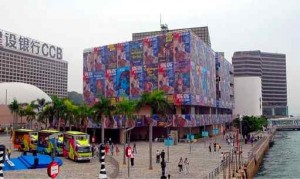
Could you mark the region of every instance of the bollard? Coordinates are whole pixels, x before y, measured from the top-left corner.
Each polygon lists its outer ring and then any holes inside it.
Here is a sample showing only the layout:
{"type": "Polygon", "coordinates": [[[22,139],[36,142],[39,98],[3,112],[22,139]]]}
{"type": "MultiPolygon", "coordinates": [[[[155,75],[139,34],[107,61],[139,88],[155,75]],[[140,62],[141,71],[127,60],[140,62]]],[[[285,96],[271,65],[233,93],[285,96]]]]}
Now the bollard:
{"type": "Polygon", "coordinates": [[[107,176],[105,168],[105,146],[104,144],[100,144],[99,150],[100,152],[99,158],[100,162],[100,170],[99,177],[97,178],[102,179],[107,179],[107,176]]]}

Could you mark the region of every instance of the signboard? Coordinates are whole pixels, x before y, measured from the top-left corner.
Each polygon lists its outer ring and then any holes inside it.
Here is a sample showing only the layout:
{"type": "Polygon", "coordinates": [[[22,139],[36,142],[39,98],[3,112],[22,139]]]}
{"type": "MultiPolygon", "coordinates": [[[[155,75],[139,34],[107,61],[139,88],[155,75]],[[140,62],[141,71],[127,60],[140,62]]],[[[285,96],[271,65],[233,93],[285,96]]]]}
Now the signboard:
{"type": "Polygon", "coordinates": [[[202,131],[202,137],[208,137],[208,131],[202,131]]]}
{"type": "Polygon", "coordinates": [[[48,176],[52,178],[56,178],[59,173],[59,166],[57,162],[53,161],[54,162],[51,162],[48,166],[47,170],[48,176]]]}
{"type": "Polygon", "coordinates": [[[164,145],[167,146],[173,146],[174,144],[174,140],[171,138],[168,138],[164,139],[164,145]]]}
{"type": "Polygon", "coordinates": [[[42,57],[55,59],[60,60],[62,60],[63,56],[62,48],[49,44],[39,41],[26,37],[6,31],[0,29],[0,47],[21,52],[26,53],[33,55],[37,55],[42,57]]]}
{"type": "Polygon", "coordinates": [[[213,134],[215,135],[219,134],[219,129],[215,128],[213,130],[213,134]]]}

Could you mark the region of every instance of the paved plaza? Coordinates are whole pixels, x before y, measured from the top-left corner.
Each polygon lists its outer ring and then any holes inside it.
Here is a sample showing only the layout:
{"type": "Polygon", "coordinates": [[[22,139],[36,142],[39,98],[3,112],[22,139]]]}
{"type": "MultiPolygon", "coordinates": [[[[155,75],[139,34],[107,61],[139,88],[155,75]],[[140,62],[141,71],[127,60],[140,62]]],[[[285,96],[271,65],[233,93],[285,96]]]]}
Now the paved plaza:
{"type": "MultiPolygon", "coordinates": [[[[231,146],[225,143],[222,135],[215,138],[207,140],[202,140],[196,143],[192,143],[192,152],[190,153],[189,143],[178,143],[178,145],[172,146],[169,149],[169,161],[166,168],[166,175],[170,174],[172,178],[201,178],[205,177],[220,164],[222,157],[221,152],[230,150],[231,146]],[[184,158],[186,157],[190,160],[189,174],[179,173],[178,163],[180,157],[184,158]],[[213,152],[213,145],[212,148],[211,154],[208,149],[209,143],[213,143],[215,141],[221,145],[221,150],[218,152],[213,152]]],[[[164,149],[166,153],[166,160],[168,159],[167,150],[163,142],[153,142],[153,170],[149,170],[149,144],[146,142],[136,142],[137,149],[137,153],[135,156],[135,165],[130,168],[130,178],[161,178],[161,168],[160,164],[155,163],[155,151],[164,149]]],[[[94,158],[89,162],[74,162],[68,159],[62,158],[63,162],[58,179],[68,179],[66,178],[82,179],[97,178],[100,170],[99,158],[94,158]]],[[[8,171],[4,173],[5,179],[15,179],[48,178],[46,169],[32,169],[30,170],[8,171]]],[[[114,155],[113,158],[119,162],[119,175],[115,178],[128,178],[127,165],[123,165],[123,155],[122,151],[123,146],[119,145],[121,151],[118,156],[114,155]]],[[[108,176],[112,176],[117,166],[110,160],[106,160],[106,169],[108,176]]],[[[6,147],[11,145],[8,135],[1,135],[0,138],[1,144],[5,143],[6,147]]],[[[251,148],[251,144],[243,145],[244,153],[243,154],[245,158],[248,152],[251,148]]],[[[22,152],[14,151],[12,154],[12,158],[19,156],[22,152]]]]}

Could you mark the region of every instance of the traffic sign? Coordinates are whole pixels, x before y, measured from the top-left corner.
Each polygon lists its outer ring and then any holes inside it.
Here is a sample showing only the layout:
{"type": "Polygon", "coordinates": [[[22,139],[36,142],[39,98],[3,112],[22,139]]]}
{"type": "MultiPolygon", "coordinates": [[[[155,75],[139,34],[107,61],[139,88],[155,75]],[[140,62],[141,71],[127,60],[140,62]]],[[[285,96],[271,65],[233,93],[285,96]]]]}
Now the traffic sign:
{"type": "Polygon", "coordinates": [[[56,178],[59,173],[59,166],[57,162],[53,161],[54,162],[51,162],[48,166],[47,170],[48,176],[52,178],[56,178]]]}

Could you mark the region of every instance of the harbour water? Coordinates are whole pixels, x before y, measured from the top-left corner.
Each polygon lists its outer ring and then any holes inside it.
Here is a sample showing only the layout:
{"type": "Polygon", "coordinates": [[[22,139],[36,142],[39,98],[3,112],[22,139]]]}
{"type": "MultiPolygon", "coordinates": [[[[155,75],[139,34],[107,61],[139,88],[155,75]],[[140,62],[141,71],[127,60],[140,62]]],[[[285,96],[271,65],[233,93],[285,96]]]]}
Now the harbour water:
{"type": "Polygon", "coordinates": [[[273,145],[266,154],[255,178],[261,179],[282,178],[300,178],[300,131],[277,131],[274,138],[274,143],[273,145]]]}

